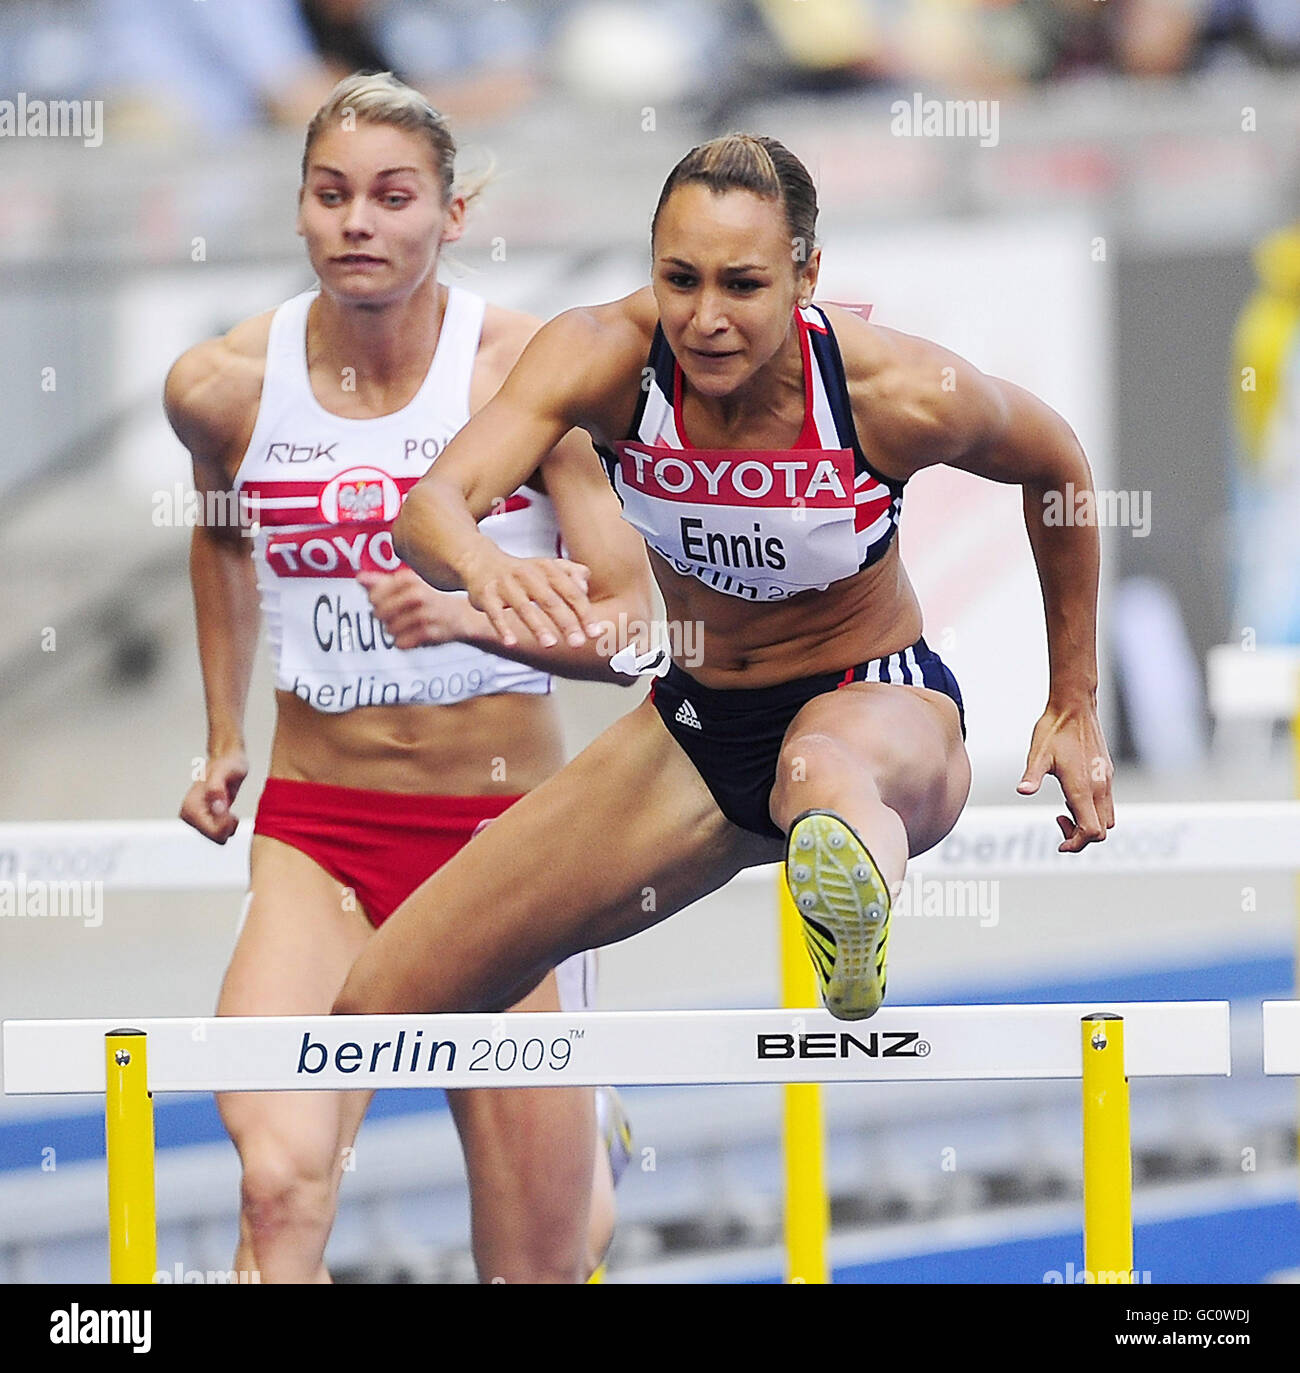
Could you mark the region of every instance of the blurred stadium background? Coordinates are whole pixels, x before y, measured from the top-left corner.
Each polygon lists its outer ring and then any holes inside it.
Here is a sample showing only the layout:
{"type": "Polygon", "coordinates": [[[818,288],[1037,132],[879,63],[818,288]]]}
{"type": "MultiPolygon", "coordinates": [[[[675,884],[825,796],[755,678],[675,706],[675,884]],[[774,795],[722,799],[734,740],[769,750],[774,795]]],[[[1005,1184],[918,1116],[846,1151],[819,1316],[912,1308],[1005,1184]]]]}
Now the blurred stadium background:
{"type": "MultiPolygon", "coordinates": [[[[161,378],[182,349],[310,284],[293,221],[302,129],[326,89],[353,68],[394,69],[451,114],[468,170],[494,159],[495,178],[449,271],[473,291],[543,316],[644,283],[649,215],[666,171],[693,144],[733,127],[777,135],[805,159],[820,182],[825,298],[874,302],[878,321],[924,333],[1042,394],[1076,426],[1104,487],[1149,500],[1150,526],[1104,529],[1103,691],[1120,801],[1281,798],[1294,788],[1284,722],[1214,727],[1204,687],[1205,653],[1254,627],[1237,612],[1259,426],[1241,418],[1240,365],[1272,377],[1271,469],[1282,501],[1300,459],[1295,338],[1300,272],[1281,248],[1253,267],[1256,245],[1300,221],[1300,7],[1292,0],[712,0],[13,0],[0,4],[0,98],[103,101],[103,139],[0,137],[0,496],[6,612],[0,619],[0,821],[159,818],[175,814],[204,741],[204,720],[186,572],[188,532],[153,513],[189,470],[160,413],[161,378]],[[997,137],[909,134],[897,111],[917,100],[987,100],[997,137]],[[1273,323],[1271,364],[1255,358],[1237,324],[1251,298],[1273,323]]],[[[1230,1082],[1143,1084],[1134,1096],[1139,1268],[1156,1281],[1264,1281],[1300,1266],[1293,1087],[1259,1077],[1255,1005],[1293,990],[1294,883],[1228,872],[1217,878],[1004,879],[994,919],[900,920],[890,961],[892,1002],[1231,997],[1240,1063],[1230,1082]]],[[[1081,1264],[1077,1089],[1069,1084],[827,1089],[836,1271],[841,1280],[1028,1281],[1081,1264]]],[[[736,1088],[630,1092],[638,1149],[623,1186],[612,1281],[779,1279],[779,1093],[736,1088]]],[[[1045,681],[1040,610],[1014,495],[942,479],[917,483],[902,529],[928,622],[968,693],[976,803],[1011,802],[1045,681]]],[[[103,922],[0,920],[0,1015],[16,1017],[209,1014],[240,915],[234,896],[107,894],[103,922]]],[[[370,1282],[469,1278],[460,1154],[440,1100],[387,1092],[364,1129],[329,1257],[339,1276],[370,1282]]],[[[93,1101],[0,1101],[0,1282],[105,1278],[102,1122],[93,1101]]],[[[602,959],[602,1007],[775,1005],[775,914],[753,891],[722,894],[602,959]]],[[[158,1102],[160,1267],[222,1271],[233,1253],[237,1164],[208,1099],[158,1102]]],[[[561,696],[574,749],[630,704],[606,687],[565,684],[561,696]]],[[[260,662],[248,714],[252,770],[239,806],[250,825],[272,725],[270,677],[260,662]]],[[[94,877],[96,854],[68,855],[69,875],[94,877]]]]}

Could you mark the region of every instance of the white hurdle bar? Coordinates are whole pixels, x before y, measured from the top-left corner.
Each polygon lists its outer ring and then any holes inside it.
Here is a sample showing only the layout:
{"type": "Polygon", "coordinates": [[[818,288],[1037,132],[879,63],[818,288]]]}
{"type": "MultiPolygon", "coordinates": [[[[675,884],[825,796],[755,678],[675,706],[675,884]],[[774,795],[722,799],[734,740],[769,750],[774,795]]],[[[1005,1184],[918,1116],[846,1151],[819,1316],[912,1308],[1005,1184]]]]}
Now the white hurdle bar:
{"type": "MultiPolygon", "coordinates": [[[[1116,828],[1106,841],[1076,854],[1058,854],[1060,836],[1054,817],[1063,807],[1038,804],[968,808],[950,835],[935,848],[911,861],[909,870],[933,876],[957,878],[1028,875],[1213,873],[1236,870],[1289,871],[1300,868],[1300,801],[1119,805],[1116,828]]],[[[251,819],[246,819],[226,846],[215,846],[180,821],[11,822],[0,824],[0,881],[26,879],[102,881],[107,890],[243,890],[247,887],[251,819]]],[[[771,867],[742,872],[737,883],[772,882],[771,867]]]]}
{"type": "Polygon", "coordinates": [[[1133,1281],[1129,1077],[1230,1074],[1229,1006],[1227,1002],[1139,1003],[886,1008],[866,1022],[839,1022],[824,1011],[561,1012],[476,1015],[215,1018],[143,1020],[124,1028],[108,1020],[3,1022],[2,1067],[6,1094],[105,1092],[110,1266],[113,1282],[148,1283],[157,1275],[152,1094],[159,1091],[232,1091],[360,1088],[765,1083],[1082,1078],[1085,1263],[1101,1282],[1133,1281]]]}
{"type": "Polygon", "coordinates": [[[1263,1001],[1263,1070],[1266,1075],[1287,1076],[1300,1076],[1300,1001],[1293,1000],[1263,1001]]]}
{"type": "Polygon", "coordinates": [[[1228,720],[1281,721],[1295,718],[1300,712],[1300,649],[1293,645],[1258,645],[1247,651],[1240,642],[1212,646],[1207,653],[1206,674],[1208,705],[1216,723],[1228,720]]]}
{"type": "Polygon", "coordinates": [[[558,1086],[751,1084],[755,1083],[1068,1079],[1082,1077],[1080,1020],[1094,1014],[1119,1015],[1125,1022],[1127,1075],[1133,1077],[1226,1076],[1230,1074],[1229,1003],[1216,1001],[969,1006],[885,1007],[867,1022],[840,1022],[823,1010],[757,1010],[318,1017],[217,1017],[191,1019],[4,1021],[3,1030],[4,1093],[12,1095],[106,1092],[105,1034],[123,1024],[147,1035],[149,1092],[558,1086]]]}

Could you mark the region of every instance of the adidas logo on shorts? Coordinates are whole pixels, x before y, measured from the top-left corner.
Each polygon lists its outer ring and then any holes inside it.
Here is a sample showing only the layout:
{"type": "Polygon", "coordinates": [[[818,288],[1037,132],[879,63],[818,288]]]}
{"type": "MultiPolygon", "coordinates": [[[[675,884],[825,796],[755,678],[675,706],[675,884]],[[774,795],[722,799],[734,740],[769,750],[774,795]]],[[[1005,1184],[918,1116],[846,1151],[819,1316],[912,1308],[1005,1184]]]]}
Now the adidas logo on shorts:
{"type": "Polygon", "coordinates": [[[680,724],[694,728],[702,731],[702,725],[694,709],[685,698],[675,714],[674,719],[680,724]]]}

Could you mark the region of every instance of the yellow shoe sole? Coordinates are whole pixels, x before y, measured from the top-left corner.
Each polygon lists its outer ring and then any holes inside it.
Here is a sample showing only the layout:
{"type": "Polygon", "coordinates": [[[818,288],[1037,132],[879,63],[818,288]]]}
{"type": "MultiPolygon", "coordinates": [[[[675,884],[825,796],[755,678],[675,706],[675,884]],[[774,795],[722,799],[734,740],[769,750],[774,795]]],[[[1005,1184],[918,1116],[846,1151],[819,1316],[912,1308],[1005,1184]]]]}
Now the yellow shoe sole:
{"type": "Polygon", "coordinates": [[[809,811],[796,818],[787,840],[786,875],[796,909],[800,915],[805,943],[816,971],[825,1008],[839,1019],[856,1020],[871,1017],[885,1000],[886,960],[891,903],[887,884],[854,830],[840,817],[829,811],[809,811]]]}

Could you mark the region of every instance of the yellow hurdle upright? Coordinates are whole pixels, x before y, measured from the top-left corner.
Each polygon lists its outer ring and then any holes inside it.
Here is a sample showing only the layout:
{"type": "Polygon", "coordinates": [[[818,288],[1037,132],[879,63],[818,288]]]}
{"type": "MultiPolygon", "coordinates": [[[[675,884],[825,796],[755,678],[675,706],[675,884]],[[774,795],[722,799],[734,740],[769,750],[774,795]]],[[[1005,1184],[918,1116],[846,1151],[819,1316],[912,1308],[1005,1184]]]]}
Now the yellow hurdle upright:
{"type": "Polygon", "coordinates": [[[106,1034],[106,1139],[110,1257],[110,1282],[117,1284],[152,1284],[157,1270],[154,1168],[154,1120],[147,1075],[146,1034],[136,1029],[117,1029],[106,1034]]]}
{"type": "Polygon", "coordinates": [[[1084,1235],[1085,1268],[1097,1283],[1131,1283],[1133,1274],[1132,1179],[1129,1091],[1124,1054],[1124,1024],[1121,1016],[1099,1013],[1082,1019],[1083,1089],[1084,1235]]]}
{"type": "MultiPolygon", "coordinates": [[[[1293,762],[1292,793],[1295,798],[1300,799],[1300,671],[1298,671],[1296,680],[1293,686],[1295,705],[1290,724],[1293,762]]],[[[1294,913],[1296,920],[1296,940],[1293,975],[1294,988],[1293,996],[1300,998],[1300,872],[1293,876],[1294,913]]],[[[1300,1078],[1296,1082],[1297,1093],[1297,1116],[1300,1120],[1300,1078]]],[[[1300,1139],[1300,1127],[1296,1136],[1300,1139]]]]}
{"type": "MultiPolygon", "coordinates": [[[[829,1209],[825,1175],[823,1110],[819,1083],[792,1083],[784,1086],[784,1215],[788,1282],[825,1284],[830,1282],[827,1248],[829,1209]]],[[[813,1008],[819,1001],[814,972],[803,942],[801,923],[782,868],[778,874],[781,938],[782,998],[785,1008],[813,1008]]]]}

